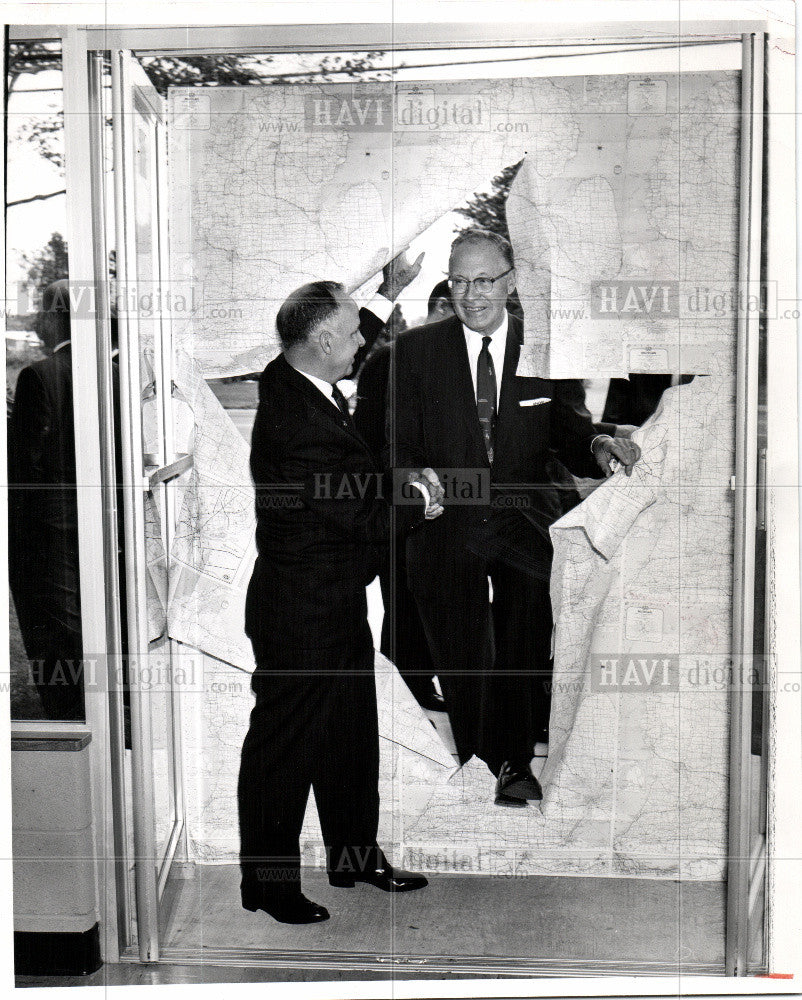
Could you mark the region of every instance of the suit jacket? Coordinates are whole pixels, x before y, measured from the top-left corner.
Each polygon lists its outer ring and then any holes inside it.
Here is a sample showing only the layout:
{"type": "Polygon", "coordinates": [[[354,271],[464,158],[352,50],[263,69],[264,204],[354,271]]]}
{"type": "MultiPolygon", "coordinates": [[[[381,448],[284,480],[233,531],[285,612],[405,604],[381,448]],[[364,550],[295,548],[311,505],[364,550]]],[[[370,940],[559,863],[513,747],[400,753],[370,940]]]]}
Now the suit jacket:
{"type": "MultiPolygon", "coordinates": [[[[397,468],[490,468],[478,418],[472,378],[462,324],[456,316],[410,332],[396,343],[388,416],[388,437],[391,441],[391,464],[397,468]]],[[[515,375],[523,339],[522,324],[517,317],[510,315],[495,434],[494,461],[490,475],[492,495],[501,504],[497,509],[525,517],[543,532],[561,513],[557,492],[548,475],[547,462],[554,452],[576,475],[601,476],[590,446],[597,432],[592,423],[559,398],[552,380],[515,375]]],[[[447,506],[441,519],[449,518],[460,530],[488,516],[488,506],[474,505],[447,506]]]]}
{"type": "MultiPolygon", "coordinates": [[[[611,379],[603,416],[603,421],[615,424],[632,424],[640,426],[655,412],[665,389],[672,385],[672,375],[660,374],[630,374],[628,379],[611,379]]],[[[692,381],[694,376],[681,375],[678,383],[684,385],[692,381]]]]}
{"type": "MultiPolygon", "coordinates": [[[[367,357],[359,375],[357,393],[357,402],[354,418],[358,431],[377,456],[387,458],[386,422],[389,384],[392,358],[395,344],[412,331],[401,331],[394,340],[381,346],[367,357]]],[[[367,310],[361,310],[360,317],[364,314],[375,322],[379,321],[367,310]]],[[[367,337],[364,321],[361,325],[363,336],[367,337]]],[[[370,325],[366,328],[372,332],[374,326],[370,325]]]]}
{"type": "Polygon", "coordinates": [[[312,650],[362,641],[366,624],[366,585],[374,578],[387,551],[390,524],[379,463],[352,423],[303,375],[298,372],[281,355],[267,365],[260,379],[259,402],[252,436],[251,470],[255,488],[257,560],[246,597],[246,632],[266,655],[279,657],[283,651],[312,650]]]}
{"type": "MultiPolygon", "coordinates": [[[[20,371],[8,427],[9,515],[9,577],[26,652],[32,660],[62,651],[65,635],[81,637],[76,475],[71,345],[67,344],[50,356],[20,371]]],[[[127,649],[121,432],[118,359],[112,358],[112,408],[115,451],[116,493],[121,626],[123,653],[127,649]]]]}
{"type": "Polygon", "coordinates": [[[67,345],[48,357],[21,370],[8,429],[8,466],[10,491],[9,576],[23,638],[29,658],[45,657],[53,644],[63,643],[65,635],[80,635],[80,605],[75,450],[73,412],[71,347],[67,345]]]}
{"type": "Polygon", "coordinates": [[[392,344],[385,344],[367,358],[359,375],[357,390],[357,403],[354,415],[354,420],[360,434],[376,455],[380,457],[384,454],[386,442],[385,437],[388,383],[390,375],[390,366],[393,350],[392,344]]]}
{"type": "Polygon", "coordinates": [[[377,339],[385,327],[384,322],[368,308],[361,308],[359,312],[360,332],[365,342],[356,352],[353,365],[353,378],[357,377],[360,369],[370,353],[377,339]]]}

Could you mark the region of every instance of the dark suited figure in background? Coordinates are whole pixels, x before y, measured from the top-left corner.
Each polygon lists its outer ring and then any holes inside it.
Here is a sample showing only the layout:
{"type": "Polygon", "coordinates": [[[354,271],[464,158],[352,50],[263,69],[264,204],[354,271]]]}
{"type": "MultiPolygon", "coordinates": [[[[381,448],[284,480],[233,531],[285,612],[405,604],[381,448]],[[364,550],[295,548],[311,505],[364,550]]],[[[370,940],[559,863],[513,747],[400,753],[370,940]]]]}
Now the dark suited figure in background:
{"type": "Polygon", "coordinates": [[[409,576],[447,706],[460,762],[465,763],[474,754],[484,760],[496,777],[495,803],[516,807],[543,796],[530,767],[534,745],[548,725],[551,619],[549,584],[552,552],[548,528],[561,512],[545,466],[552,449],[575,474],[596,477],[610,474],[610,457],[622,461],[629,473],[640,452],[633,442],[598,434],[592,423],[558,398],[552,381],[515,375],[523,337],[521,320],[507,312],[507,302],[515,287],[514,264],[509,242],[487,230],[472,230],[456,238],[449,259],[449,284],[455,316],[400,337],[394,351],[393,400],[388,410],[393,466],[430,480],[432,507],[410,530],[406,549],[409,576]],[[469,482],[481,470],[489,480],[491,492],[477,503],[450,503],[436,469],[463,469],[469,482]],[[493,600],[489,601],[488,576],[492,580],[493,600]]]}
{"type": "Polygon", "coordinates": [[[310,789],[314,789],[332,886],[351,887],[359,880],[389,891],[409,891],[427,885],[424,877],[393,869],[376,843],[379,810],[378,777],[379,756],[373,644],[367,617],[366,589],[387,556],[389,522],[380,467],[371,450],[356,430],[337,381],[348,376],[363,341],[357,307],[337,282],[315,282],[292,292],[279,311],[276,324],[284,352],[262,372],[251,450],[251,469],[255,487],[258,555],[247,593],[245,630],[252,642],[256,664],[251,684],[256,698],[242,752],[238,789],[243,907],[263,910],[282,922],[305,923],[328,919],[328,911],[301,893],[299,838],[310,789]]]}
{"type": "Polygon", "coordinates": [[[640,427],[656,410],[664,391],[673,385],[684,385],[692,382],[695,376],[689,375],[645,374],[633,373],[626,379],[612,378],[609,383],[602,419],[606,424],[640,427]]]}
{"type": "MultiPolygon", "coordinates": [[[[83,682],[78,535],[69,287],[67,279],[60,279],[44,290],[37,332],[51,355],[21,370],[8,427],[9,499],[9,578],[22,636],[46,718],[56,720],[85,719],[83,682]]],[[[110,323],[112,350],[112,404],[115,451],[118,570],[120,597],[124,746],[130,748],[130,692],[128,686],[126,592],[122,490],[122,471],[117,319],[113,313],[110,323]]]]}
{"type": "Polygon", "coordinates": [[[37,331],[51,355],[20,371],[8,431],[9,505],[9,579],[23,641],[46,718],[54,720],[81,720],[85,719],[78,551],[78,527],[68,282],[64,279],[51,284],[44,290],[37,331]]]}
{"type": "MultiPolygon", "coordinates": [[[[417,701],[426,709],[443,711],[445,701],[434,685],[434,665],[414,598],[408,587],[405,551],[407,538],[402,534],[396,537],[391,556],[380,575],[384,612],[381,640],[381,652],[394,663],[417,701]]],[[[356,408],[354,418],[358,430],[377,455],[386,454],[386,418],[389,376],[393,347],[391,342],[376,350],[365,363],[359,377],[356,408]]],[[[429,296],[426,326],[453,315],[447,281],[436,284],[429,296]]]]}

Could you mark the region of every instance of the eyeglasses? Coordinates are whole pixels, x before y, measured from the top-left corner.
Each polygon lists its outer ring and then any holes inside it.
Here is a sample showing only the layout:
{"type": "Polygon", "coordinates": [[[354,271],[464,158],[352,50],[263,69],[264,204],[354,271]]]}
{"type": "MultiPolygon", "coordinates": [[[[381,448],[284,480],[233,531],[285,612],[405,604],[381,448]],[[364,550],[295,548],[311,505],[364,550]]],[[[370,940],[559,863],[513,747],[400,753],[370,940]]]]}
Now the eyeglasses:
{"type": "Polygon", "coordinates": [[[452,293],[459,295],[465,294],[472,285],[476,293],[482,295],[486,295],[492,292],[495,283],[503,277],[510,273],[514,268],[510,267],[509,269],[493,278],[486,277],[482,276],[471,280],[459,277],[447,277],[447,283],[452,293]]]}

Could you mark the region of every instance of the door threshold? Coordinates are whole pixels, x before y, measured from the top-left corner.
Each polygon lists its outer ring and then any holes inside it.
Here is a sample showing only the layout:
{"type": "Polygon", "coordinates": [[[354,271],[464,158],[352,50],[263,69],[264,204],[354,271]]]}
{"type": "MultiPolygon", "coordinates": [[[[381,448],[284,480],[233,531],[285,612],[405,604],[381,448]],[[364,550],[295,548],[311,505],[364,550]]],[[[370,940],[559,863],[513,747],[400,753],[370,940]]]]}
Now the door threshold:
{"type": "MultiPolygon", "coordinates": [[[[522,978],[551,977],[584,977],[629,975],[646,976],[725,976],[724,964],[702,963],[673,964],[667,963],[604,961],[590,962],[566,959],[537,960],[482,956],[467,956],[399,955],[315,950],[291,952],[267,949],[227,948],[205,948],[201,950],[168,947],[161,950],[159,962],[147,964],[204,965],[252,968],[256,967],[307,970],[311,968],[342,971],[377,972],[413,972],[418,976],[423,973],[522,978]]],[[[137,949],[130,948],[120,956],[120,962],[140,963],[137,949]]]]}

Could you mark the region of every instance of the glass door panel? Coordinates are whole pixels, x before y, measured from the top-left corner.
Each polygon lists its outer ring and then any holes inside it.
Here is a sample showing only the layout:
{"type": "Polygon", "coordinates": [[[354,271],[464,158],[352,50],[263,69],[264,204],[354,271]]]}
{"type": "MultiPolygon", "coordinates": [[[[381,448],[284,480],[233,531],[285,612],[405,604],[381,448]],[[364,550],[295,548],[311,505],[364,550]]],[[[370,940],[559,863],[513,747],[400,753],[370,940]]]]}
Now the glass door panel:
{"type": "Polygon", "coordinates": [[[184,823],[177,748],[178,706],[174,692],[171,647],[166,630],[167,559],[170,536],[170,487],[162,475],[171,445],[165,433],[170,421],[169,325],[163,313],[164,259],[160,162],[164,152],[163,110],[161,100],[130,53],[120,52],[112,63],[115,115],[116,221],[118,253],[117,312],[120,325],[122,422],[126,524],[126,565],[129,630],[129,681],[131,686],[133,814],[139,950],[142,958],[151,961],[158,957],[159,907],[184,823]]]}

